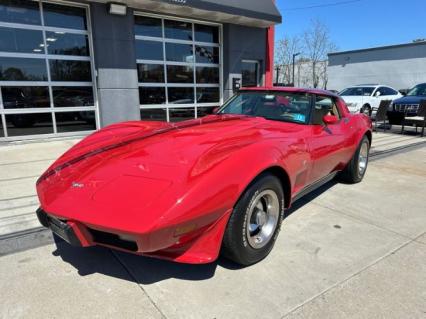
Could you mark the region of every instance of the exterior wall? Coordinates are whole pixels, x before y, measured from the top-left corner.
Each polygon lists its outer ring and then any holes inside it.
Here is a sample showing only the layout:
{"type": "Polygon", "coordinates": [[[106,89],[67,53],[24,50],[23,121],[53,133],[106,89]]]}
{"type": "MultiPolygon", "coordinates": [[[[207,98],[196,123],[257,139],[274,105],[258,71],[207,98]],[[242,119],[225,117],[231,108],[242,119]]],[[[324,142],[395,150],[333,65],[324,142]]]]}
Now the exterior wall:
{"type": "Polygon", "coordinates": [[[126,16],[111,15],[107,13],[106,4],[92,3],[91,6],[92,23],[95,65],[97,73],[97,84],[100,114],[100,121],[102,126],[117,122],[129,120],[136,120],[140,119],[138,86],[135,51],[135,44],[133,26],[134,25],[133,10],[129,9],[126,16]]]}
{"type": "MultiPolygon", "coordinates": [[[[95,63],[98,76],[97,88],[98,92],[101,126],[127,120],[139,120],[140,116],[137,73],[133,26],[133,10],[129,8],[126,16],[120,16],[108,15],[105,4],[92,3],[91,8],[95,63]]],[[[241,78],[241,60],[255,60],[260,62],[260,71],[261,83],[264,83],[267,29],[230,24],[223,24],[223,83],[223,99],[226,100],[233,95],[232,84],[232,77],[241,78]]]]}
{"type": "Polygon", "coordinates": [[[260,66],[261,84],[264,83],[266,48],[267,29],[263,28],[248,27],[231,24],[223,24],[223,53],[224,61],[223,70],[224,100],[226,100],[233,95],[232,82],[232,77],[241,78],[241,64],[242,60],[255,60],[260,62],[260,66]]]}
{"type": "Polygon", "coordinates": [[[329,55],[328,77],[329,81],[328,88],[333,89],[340,90],[346,87],[358,84],[375,83],[388,85],[397,89],[405,89],[410,88],[419,83],[426,82],[426,42],[405,45],[339,53],[329,55]]]}

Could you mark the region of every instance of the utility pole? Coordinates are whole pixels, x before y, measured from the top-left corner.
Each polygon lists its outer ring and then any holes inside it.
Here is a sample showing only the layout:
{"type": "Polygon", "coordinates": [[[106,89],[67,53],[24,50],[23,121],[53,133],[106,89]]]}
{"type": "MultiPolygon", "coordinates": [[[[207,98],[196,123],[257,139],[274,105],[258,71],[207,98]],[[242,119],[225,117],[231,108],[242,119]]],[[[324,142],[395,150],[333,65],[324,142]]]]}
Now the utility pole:
{"type": "Polygon", "coordinates": [[[278,84],[279,78],[280,67],[281,66],[277,65],[275,71],[276,69],[276,79],[275,84],[278,84]]]}
{"type": "Polygon", "coordinates": [[[295,58],[302,53],[299,52],[294,54],[293,53],[292,60],[292,84],[294,88],[295,80],[295,58]]]}

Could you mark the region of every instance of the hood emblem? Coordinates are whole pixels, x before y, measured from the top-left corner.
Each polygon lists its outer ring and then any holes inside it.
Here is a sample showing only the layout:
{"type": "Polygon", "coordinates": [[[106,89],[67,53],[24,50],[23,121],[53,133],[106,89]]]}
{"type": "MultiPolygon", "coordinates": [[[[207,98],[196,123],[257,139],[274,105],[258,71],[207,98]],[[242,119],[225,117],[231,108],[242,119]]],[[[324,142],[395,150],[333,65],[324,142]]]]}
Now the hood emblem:
{"type": "Polygon", "coordinates": [[[76,188],[83,188],[84,186],[84,184],[83,183],[73,182],[72,183],[71,187],[76,188]]]}

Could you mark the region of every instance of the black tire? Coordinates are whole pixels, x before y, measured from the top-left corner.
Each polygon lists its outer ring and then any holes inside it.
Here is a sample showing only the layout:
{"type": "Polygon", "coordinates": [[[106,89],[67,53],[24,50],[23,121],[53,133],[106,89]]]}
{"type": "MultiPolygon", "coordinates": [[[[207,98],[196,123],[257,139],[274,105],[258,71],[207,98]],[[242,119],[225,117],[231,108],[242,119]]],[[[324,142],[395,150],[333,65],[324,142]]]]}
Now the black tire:
{"type": "MultiPolygon", "coordinates": [[[[284,214],[284,193],[279,179],[271,174],[264,174],[256,178],[245,191],[235,206],[225,231],[222,246],[222,255],[227,258],[237,263],[245,266],[255,264],[267,256],[272,249],[279,233],[284,214]],[[276,203],[274,213],[269,214],[269,206],[264,202],[267,219],[263,219],[265,224],[259,227],[259,232],[263,232],[262,227],[265,226],[265,233],[268,228],[266,224],[270,222],[275,224],[275,228],[272,232],[272,226],[269,226],[270,231],[267,240],[259,244],[264,246],[256,248],[252,246],[253,237],[248,234],[248,227],[253,226],[247,218],[257,216],[254,212],[258,206],[252,206],[263,201],[262,193],[265,196],[271,196],[271,200],[276,203]]],[[[260,236],[255,238],[260,239],[260,236]]]]}
{"type": "Polygon", "coordinates": [[[344,182],[353,184],[361,182],[364,176],[368,166],[369,157],[370,143],[368,137],[364,136],[361,141],[358,147],[351,160],[346,167],[340,174],[340,179],[344,182]],[[361,159],[360,154],[362,147],[366,144],[367,150],[367,155],[365,167],[361,172],[360,165],[360,161],[361,159]]]}
{"type": "Polygon", "coordinates": [[[367,104],[363,106],[362,105],[362,109],[361,107],[360,113],[364,114],[370,117],[371,117],[372,113],[372,107],[371,109],[370,105],[367,104]]]}

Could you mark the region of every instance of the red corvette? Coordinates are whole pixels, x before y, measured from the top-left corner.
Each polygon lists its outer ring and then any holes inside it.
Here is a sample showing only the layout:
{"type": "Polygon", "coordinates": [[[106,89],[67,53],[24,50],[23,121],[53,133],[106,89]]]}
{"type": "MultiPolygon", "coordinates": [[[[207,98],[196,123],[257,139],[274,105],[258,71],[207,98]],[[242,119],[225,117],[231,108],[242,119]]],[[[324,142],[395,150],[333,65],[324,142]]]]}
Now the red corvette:
{"type": "Polygon", "coordinates": [[[82,246],[100,245],[135,253],[186,263],[208,263],[216,260],[220,252],[235,262],[245,265],[256,263],[269,254],[278,235],[284,212],[297,199],[336,176],[350,183],[360,182],[366,171],[372,136],[371,120],[362,114],[351,115],[341,98],[327,91],[289,88],[258,88],[242,90],[221,107],[216,114],[175,124],[160,122],[137,121],[111,125],[85,138],[59,158],[37,181],[37,190],[41,205],[37,212],[40,222],[71,244],[82,246]]]}

